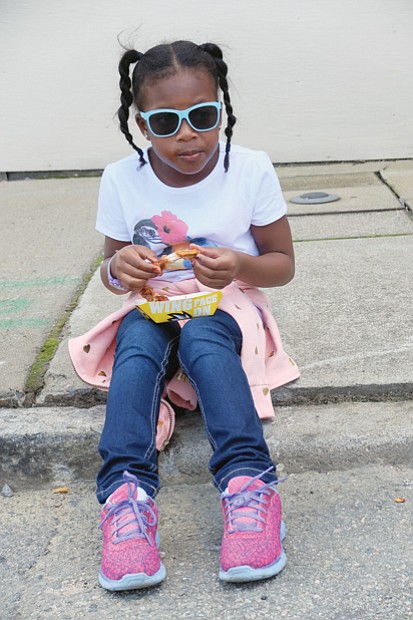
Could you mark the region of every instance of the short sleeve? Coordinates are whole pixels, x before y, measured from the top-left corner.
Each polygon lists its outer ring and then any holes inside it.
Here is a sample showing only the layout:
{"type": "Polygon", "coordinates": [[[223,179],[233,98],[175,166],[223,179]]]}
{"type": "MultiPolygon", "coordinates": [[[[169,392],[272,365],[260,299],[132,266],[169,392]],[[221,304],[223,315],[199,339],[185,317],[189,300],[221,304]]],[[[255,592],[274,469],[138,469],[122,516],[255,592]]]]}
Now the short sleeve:
{"type": "Polygon", "coordinates": [[[252,224],[256,226],[264,226],[270,224],[284,216],[287,212],[287,206],[283,196],[280,184],[272,163],[268,155],[264,152],[259,152],[257,159],[257,188],[252,219],[252,224]]]}
{"type": "Polygon", "coordinates": [[[131,241],[130,235],[128,229],[111,166],[109,164],[105,169],[102,176],[100,184],[96,225],[96,230],[111,238],[121,241],[131,241]]]}

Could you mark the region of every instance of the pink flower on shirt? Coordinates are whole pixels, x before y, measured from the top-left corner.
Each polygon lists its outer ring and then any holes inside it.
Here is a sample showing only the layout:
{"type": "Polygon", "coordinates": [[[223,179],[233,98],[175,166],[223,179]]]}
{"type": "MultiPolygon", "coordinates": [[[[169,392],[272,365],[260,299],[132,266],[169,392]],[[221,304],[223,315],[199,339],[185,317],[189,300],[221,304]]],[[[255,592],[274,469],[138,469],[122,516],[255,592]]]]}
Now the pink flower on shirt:
{"type": "Polygon", "coordinates": [[[156,215],[151,218],[155,225],[157,226],[159,235],[163,242],[167,245],[173,245],[181,243],[186,240],[188,227],[186,223],[180,220],[172,213],[168,211],[162,211],[160,215],[156,215]]]}

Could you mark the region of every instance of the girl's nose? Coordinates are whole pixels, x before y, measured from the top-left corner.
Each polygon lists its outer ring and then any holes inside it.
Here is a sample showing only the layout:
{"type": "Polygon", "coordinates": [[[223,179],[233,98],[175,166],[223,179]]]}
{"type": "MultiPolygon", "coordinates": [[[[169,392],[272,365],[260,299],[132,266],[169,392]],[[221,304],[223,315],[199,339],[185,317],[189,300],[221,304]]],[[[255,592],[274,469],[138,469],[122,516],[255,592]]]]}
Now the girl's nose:
{"type": "Polygon", "coordinates": [[[191,139],[197,132],[194,130],[192,128],[189,124],[185,119],[183,119],[181,125],[177,134],[178,139],[191,139]]]}

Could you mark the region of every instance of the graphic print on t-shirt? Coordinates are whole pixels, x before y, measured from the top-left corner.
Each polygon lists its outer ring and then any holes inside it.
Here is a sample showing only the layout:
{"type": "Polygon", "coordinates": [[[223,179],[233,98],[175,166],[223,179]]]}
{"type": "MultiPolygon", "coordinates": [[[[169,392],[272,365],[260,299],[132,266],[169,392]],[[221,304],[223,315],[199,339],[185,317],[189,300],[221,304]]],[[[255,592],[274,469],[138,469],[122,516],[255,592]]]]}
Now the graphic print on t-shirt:
{"type": "MultiPolygon", "coordinates": [[[[134,227],[133,244],[147,247],[154,251],[158,256],[171,254],[177,250],[187,248],[191,242],[201,246],[208,246],[212,247],[216,245],[203,237],[191,238],[188,234],[188,225],[174,214],[169,211],[162,211],[160,215],[154,215],[149,219],[145,219],[138,221],[134,227]]],[[[183,260],[183,268],[191,271],[191,264],[190,260],[183,260]]]]}

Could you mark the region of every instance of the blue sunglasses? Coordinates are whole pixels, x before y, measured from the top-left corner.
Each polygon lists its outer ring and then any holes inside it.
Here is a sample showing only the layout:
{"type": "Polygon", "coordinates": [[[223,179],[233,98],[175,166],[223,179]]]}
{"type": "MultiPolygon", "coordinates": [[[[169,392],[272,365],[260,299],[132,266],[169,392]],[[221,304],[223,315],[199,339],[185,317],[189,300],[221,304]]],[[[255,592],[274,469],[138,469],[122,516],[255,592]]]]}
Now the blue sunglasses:
{"type": "Polygon", "coordinates": [[[192,129],[198,132],[210,131],[218,126],[220,120],[221,102],[205,102],[190,107],[184,110],[166,109],[157,109],[146,112],[139,112],[140,116],[145,120],[151,133],[156,137],[169,137],[175,135],[179,130],[183,120],[186,120],[192,129]]]}

